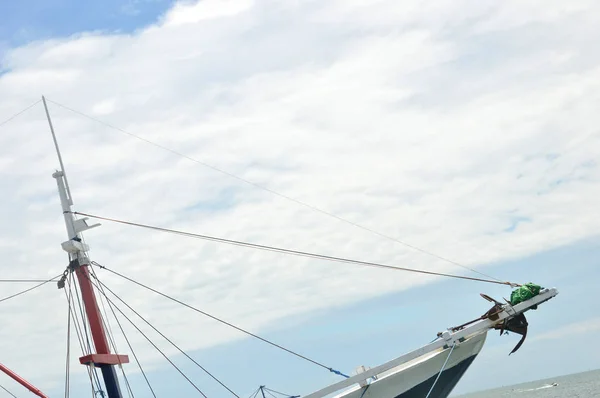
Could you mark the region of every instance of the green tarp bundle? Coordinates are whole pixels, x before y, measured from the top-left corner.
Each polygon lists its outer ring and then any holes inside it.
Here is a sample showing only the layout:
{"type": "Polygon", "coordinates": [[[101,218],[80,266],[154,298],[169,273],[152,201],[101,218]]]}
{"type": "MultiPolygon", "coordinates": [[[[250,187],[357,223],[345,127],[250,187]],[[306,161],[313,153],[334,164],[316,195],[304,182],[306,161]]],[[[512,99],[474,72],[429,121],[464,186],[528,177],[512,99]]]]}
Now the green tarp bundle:
{"type": "Polygon", "coordinates": [[[518,288],[511,293],[510,301],[513,306],[530,299],[538,295],[543,288],[541,286],[531,283],[527,283],[518,288]]]}

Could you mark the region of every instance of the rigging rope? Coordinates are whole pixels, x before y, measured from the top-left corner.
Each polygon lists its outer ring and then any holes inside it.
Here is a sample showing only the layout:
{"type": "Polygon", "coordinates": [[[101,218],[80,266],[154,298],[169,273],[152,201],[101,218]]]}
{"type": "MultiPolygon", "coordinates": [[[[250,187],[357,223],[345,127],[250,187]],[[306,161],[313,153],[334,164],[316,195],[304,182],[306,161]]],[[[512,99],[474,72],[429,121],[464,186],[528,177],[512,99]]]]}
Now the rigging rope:
{"type": "Polygon", "coordinates": [[[76,110],[51,100],[48,101],[73,113],[77,114],[115,130],[181,157],[238,180],[244,183],[295,203],[322,214],[388,240],[393,241],[409,248],[459,267],[463,268],[487,278],[499,281],[501,281],[494,277],[476,270],[458,262],[431,252],[401,240],[382,233],[336,215],[312,205],[253,182],[227,171],[221,169],[184,154],[119,128],[92,116],[76,110]]]}
{"type": "Polygon", "coordinates": [[[455,347],[456,347],[456,343],[454,343],[451,348],[449,353],[441,369],[433,383],[426,397],[427,398],[429,398],[440,377],[446,366],[455,347]]]}
{"type": "Polygon", "coordinates": [[[86,350],[85,338],[84,337],[83,327],[80,323],[79,317],[78,317],[74,307],[75,307],[75,300],[73,296],[72,287],[72,280],[71,282],[72,277],[70,277],[68,286],[69,290],[68,296],[65,289],[65,294],[68,300],[72,303],[71,307],[72,315],[74,321],[76,333],[78,338],[82,354],[83,356],[87,355],[91,352],[88,350],[86,350]]]}
{"type": "Polygon", "coordinates": [[[88,324],[87,320],[87,316],[84,310],[83,311],[83,306],[79,295],[79,291],[76,287],[74,290],[77,301],[79,312],[81,318],[82,334],[82,339],[86,345],[87,350],[86,355],[92,354],[92,348],[87,326],[88,324]]]}
{"type": "Polygon", "coordinates": [[[34,107],[36,105],[41,102],[41,100],[37,100],[37,101],[20,111],[14,114],[0,123],[0,127],[1,127],[8,123],[22,114],[26,112],[30,109],[34,107]]]}
{"type": "Polygon", "coordinates": [[[50,279],[48,279],[32,287],[19,292],[0,299],[0,303],[8,300],[26,293],[38,288],[50,282],[54,281],[58,278],[62,276],[62,273],[50,279]]]}
{"type": "Polygon", "coordinates": [[[208,397],[186,376],[181,369],[174,364],[162,350],[153,342],[116,304],[106,295],[102,293],[96,284],[90,279],[90,283],[92,283],[101,294],[103,294],[107,301],[109,303],[139,332],[169,363],[199,392],[204,398],[208,397]]]}
{"type": "Polygon", "coordinates": [[[115,312],[111,302],[109,302],[109,306],[121,331],[125,339],[129,349],[131,352],[140,370],[153,397],[156,398],[156,395],[140,362],[127,336],[115,312]]]}
{"type": "Polygon", "coordinates": [[[364,266],[423,274],[427,275],[453,278],[488,283],[506,285],[512,287],[521,286],[518,284],[506,281],[501,281],[464,276],[403,267],[394,266],[378,263],[357,260],[289,249],[272,246],[256,244],[206,235],[187,232],[144,224],[101,216],[80,212],[71,212],[72,214],[137,227],[199,239],[239,246],[291,255],[311,258],[329,261],[359,265],[364,266]]]}
{"type": "Polygon", "coordinates": [[[168,295],[150,287],[144,284],[106,267],[95,262],[91,262],[92,265],[97,266],[133,283],[137,285],[153,292],[199,313],[210,318],[259,340],[309,362],[319,366],[331,372],[347,378],[349,377],[341,372],[293,351],[257,335],[231,323],[221,319],[168,295]]]}
{"type": "Polygon", "coordinates": [[[15,395],[7,389],[4,386],[0,385],[0,389],[4,390],[4,391],[10,395],[15,398],[17,398],[16,395],[15,395]]]}
{"type": "Polygon", "coordinates": [[[277,398],[274,394],[269,391],[265,389],[262,390],[268,394],[268,395],[274,398],[277,398]]]}
{"type": "MultiPolygon", "coordinates": [[[[161,332],[128,304],[118,295],[111,289],[98,279],[98,285],[107,290],[128,308],[135,314],[173,346],[181,353],[196,365],[210,377],[231,393],[233,395],[238,398],[240,397],[216,377],[205,368],[196,361],[172,341],[161,332]]],[[[102,290],[101,292],[108,300],[108,298],[102,290]]]]}
{"type": "Polygon", "coordinates": [[[263,385],[263,390],[264,390],[268,392],[278,394],[288,398],[297,398],[301,397],[299,395],[295,395],[285,394],[271,389],[264,386],[263,385]]]}
{"type": "MultiPolygon", "coordinates": [[[[109,339],[109,343],[115,353],[119,351],[117,347],[116,342],[113,336],[113,333],[109,318],[104,303],[104,298],[102,294],[100,297],[100,301],[102,308],[102,315],[101,320],[109,339]]],[[[124,378],[129,397],[134,398],[134,395],[132,390],[127,376],[121,362],[120,361],[118,365],[124,378]]],[[[90,267],[95,279],[98,279],[93,268],[90,267]]]]}
{"type": "Polygon", "coordinates": [[[0,279],[0,283],[35,283],[44,282],[47,280],[45,279],[40,278],[38,279],[0,279]]]}
{"type": "MultiPolygon", "coordinates": [[[[111,303],[107,301],[108,305],[126,342],[145,380],[148,387],[149,387],[150,391],[154,398],[156,398],[156,395],[152,387],[142,366],[122,326],[113,308],[111,303]]],[[[93,267],[90,267],[95,279],[99,281],[99,280],[95,272],[93,267]]],[[[105,294],[103,290],[101,292],[101,298],[105,298],[105,294]]],[[[115,352],[119,352],[117,350],[115,344],[115,352]]],[[[129,386],[132,395],[134,394],[129,386]]],[[[124,371],[123,372],[124,377],[126,377],[124,371]]],[[[127,382],[128,386],[130,384],[127,382]]]]}
{"type": "Polygon", "coordinates": [[[251,393],[251,396],[248,398],[255,398],[260,391],[260,387],[256,390],[255,391],[252,395],[251,393]]]}
{"type": "Polygon", "coordinates": [[[70,393],[70,348],[71,326],[71,304],[70,299],[68,304],[67,335],[66,358],[66,362],[65,366],[66,368],[65,383],[65,398],[68,398],[70,393]]]}

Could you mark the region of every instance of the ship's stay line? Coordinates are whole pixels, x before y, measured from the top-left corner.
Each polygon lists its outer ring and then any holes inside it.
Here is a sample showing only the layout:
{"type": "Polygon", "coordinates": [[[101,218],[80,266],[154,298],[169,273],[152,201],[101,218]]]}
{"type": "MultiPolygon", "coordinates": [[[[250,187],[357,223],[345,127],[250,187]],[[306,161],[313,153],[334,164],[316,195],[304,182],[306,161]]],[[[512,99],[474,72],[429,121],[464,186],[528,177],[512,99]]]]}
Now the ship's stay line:
{"type": "Polygon", "coordinates": [[[50,282],[55,281],[63,274],[60,274],[52,278],[46,280],[34,286],[29,288],[10,295],[0,299],[0,302],[3,302],[19,296],[45,285],[50,282]]]}
{"type": "Polygon", "coordinates": [[[316,212],[332,218],[380,237],[394,242],[427,255],[468,270],[472,272],[488,278],[500,281],[500,279],[494,277],[455,261],[401,240],[341,217],[311,204],[281,193],[269,188],[251,181],[235,174],[182,153],[132,133],[128,132],[123,129],[110,124],[90,115],[54,101],[48,100],[50,102],[71,112],[79,115],[134,138],[147,143],[183,158],[208,168],[249,185],[307,208],[316,212]]]}
{"type": "Polygon", "coordinates": [[[293,351],[260,336],[232,323],[224,320],[173,297],[140,282],[134,279],[95,262],[91,262],[93,265],[98,267],[137,285],[143,288],[183,306],[212,319],[227,326],[266,343],[276,348],[280,349],[297,357],[318,366],[331,372],[347,378],[348,376],[333,368],[324,364],[293,351]]]}
{"type": "MultiPolygon", "coordinates": [[[[118,311],[143,337],[166,359],[175,370],[179,372],[190,385],[201,395],[206,398],[208,398],[203,391],[170,359],[144,332],[119,308],[114,301],[109,298],[103,290],[100,290],[100,286],[92,280],[90,281],[107,301],[110,305],[118,311]]],[[[164,338],[172,344],[172,342],[161,333],[148,321],[132,308],[123,301],[122,301],[126,306],[146,323],[148,324],[164,338]]],[[[106,284],[101,286],[107,288],[106,284]]]]}
{"type": "Polygon", "coordinates": [[[16,398],[18,397],[9,390],[2,385],[0,385],[0,389],[1,389],[11,396],[15,398],[16,398]]]}
{"type": "MultiPolygon", "coordinates": [[[[173,368],[179,372],[192,387],[201,395],[206,398],[206,394],[167,356],[147,334],[142,331],[138,325],[112,300],[105,294],[105,289],[121,301],[124,305],[181,352],[197,366],[230,391],[235,397],[240,398],[235,393],[181,349],[146,319],[128,304],[115,292],[99,280],[99,279],[93,270],[90,275],[95,281],[90,281],[96,288],[99,293],[101,298],[105,299],[130,349],[147,384],[152,396],[157,397],[136,354],[131,345],[130,341],[115,312],[115,310],[133,326],[169,363],[173,368]]],[[[90,352],[91,346],[87,330],[81,332],[85,336],[80,338],[80,329],[84,329],[79,324],[79,320],[75,316],[71,316],[71,320],[75,322],[75,329],[77,333],[81,348],[84,355],[90,352]],[[81,340],[87,340],[88,350],[85,349],[85,343],[81,340]]],[[[96,372],[96,367],[91,367],[94,369],[90,375],[90,382],[92,390],[92,395],[95,397],[105,396],[100,381],[96,372]]],[[[122,366],[120,367],[127,386],[128,393],[130,397],[134,396],[127,377],[122,366]]],[[[73,297],[70,280],[71,273],[64,276],[69,279],[69,283],[65,285],[69,287],[69,293],[65,292],[67,299],[73,297]]],[[[107,329],[107,333],[110,337],[111,343],[116,352],[116,345],[112,336],[112,332],[107,329]]],[[[82,323],[85,325],[85,314],[80,305],[82,323]]],[[[65,385],[65,396],[68,396],[68,382],[65,385]]],[[[104,318],[109,320],[108,313],[104,308],[104,318]]],[[[77,305],[73,302],[71,310],[77,305]]]]}
{"type": "Polygon", "coordinates": [[[372,262],[351,259],[308,252],[265,245],[251,243],[238,240],[234,240],[207,235],[188,232],[129,221],[112,218],[76,211],[71,214],[137,227],[174,234],[181,236],[211,241],[233,245],[297,256],[306,257],[336,262],[345,263],[377,268],[417,273],[427,275],[454,278],[480,282],[504,285],[516,287],[521,285],[513,282],[470,277],[462,275],[450,274],[411,268],[395,266],[372,262]]]}
{"type": "Polygon", "coordinates": [[[98,282],[90,281],[96,287],[111,306],[115,306],[115,302],[107,296],[104,290],[108,291],[131,311],[174,347],[187,358],[210,377],[235,396],[239,398],[240,397],[236,394],[228,387],[204,367],[196,361],[176,344],[159,330],[150,322],[134,309],[110,288],[98,279],[96,275],[92,274],[92,277],[98,282]]]}
{"type": "MultiPolygon", "coordinates": [[[[495,280],[500,281],[499,279],[456,261],[429,251],[417,246],[362,225],[339,216],[308,203],[276,191],[272,189],[256,183],[235,174],[227,171],[155,142],[129,132],[95,117],[50,99],[43,98],[44,106],[47,110],[46,100],[64,109],[98,123],[119,132],[188,160],[256,188],[297,204],[316,212],[347,224],[390,241],[394,242],[421,253],[465,269],[484,277],[495,280]]],[[[42,101],[43,100],[39,100],[0,123],[0,127],[14,119],[42,101]]],[[[57,151],[61,165],[60,153],[57,146],[57,151]]]]}
{"type": "Polygon", "coordinates": [[[0,127],[2,127],[18,117],[27,112],[27,111],[31,109],[42,101],[41,98],[33,103],[26,107],[0,122],[0,127]]]}

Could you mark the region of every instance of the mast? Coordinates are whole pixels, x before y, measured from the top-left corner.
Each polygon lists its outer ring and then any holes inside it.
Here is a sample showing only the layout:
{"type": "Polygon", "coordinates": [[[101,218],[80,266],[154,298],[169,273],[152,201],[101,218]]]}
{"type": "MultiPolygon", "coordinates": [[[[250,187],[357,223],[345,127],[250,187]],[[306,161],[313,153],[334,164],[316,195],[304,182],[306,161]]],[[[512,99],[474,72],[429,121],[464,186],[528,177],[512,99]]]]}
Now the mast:
{"type": "Polygon", "coordinates": [[[66,227],[68,240],[62,243],[62,247],[69,255],[69,272],[74,272],[77,277],[96,353],[84,356],[79,358],[81,364],[101,368],[107,394],[109,398],[123,398],[116,372],[115,365],[120,365],[129,362],[128,356],[111,353],[101,313],[97,301],[89,270],[90,261],[87,255],[89,248],[82,240],[81,233],[86,230],[99,226],[99,224],[89,226],[86,222],[87,218],[75,219],[72,210],[73,202],[59,148],[45,98],[41,96],[57,153],[61,170],[51,174],[56,180],[66,227]]]}

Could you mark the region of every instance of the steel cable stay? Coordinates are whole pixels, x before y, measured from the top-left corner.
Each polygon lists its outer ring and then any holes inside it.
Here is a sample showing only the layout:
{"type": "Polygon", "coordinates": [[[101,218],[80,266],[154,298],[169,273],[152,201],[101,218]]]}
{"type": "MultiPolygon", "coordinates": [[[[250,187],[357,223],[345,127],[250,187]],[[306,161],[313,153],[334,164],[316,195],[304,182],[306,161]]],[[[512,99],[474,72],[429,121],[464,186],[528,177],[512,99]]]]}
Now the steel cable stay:
{"type": "Polygon", "coordinates": [[[285,397],[290,398],[298,398],[301,396],[297,395],[291,395],[279,392],[266,387],[267,386],[263,386],[263,389],[271,393],[278,394],[285,397]]]}
{"type": "Polygon", "coordinates": [[[456,346],[456,344],[453,344],[443,364],[441,369],[437,375],[425,398],[429,398],[435,387],[440,377],[445,369],[448,362],[456,346]]]}
{"type": "Polygon", "coordinates": [[[192,382],[189,378],[156,344],[132,321],[107,295],[100,291],[98,286],[95,282],[90,280],[90,283],[106,298],[107,302],[111,304],[113,308],[117,310],[147,341],[176,369],[186,380],[190,384],[205,398],[207,397],[199,388],[196,384],[192,382]]]}
{"type": "MultiPolygon", "coordinates": [[[[132,354],[139,368],[141,373],[144,378],[149,389],[153,397],[156,398],[156,395],[142,366],[137,355],[136,354],[124,329],[116,314],[111,302],[107,301],[108,306],[126,342],[128,347],[132,354]]],[[[97,275],[91,266],[94,278],[100,282],[97,275]]],[[[102,286],[100,286],[102,290],[101,293],[101,298],[105,298],[105,294],[103,290],[102,286]]],[[[134,394],[129,386],[132,395],[134,394]]],[[[125,378],[125,374],[123,373],[123,374],[125,378]]],[[[115,349],[116,352],[116,346],[115,349]]]]}
{"type": "MultiPolygon", "coordinates": [[[[210,377],[224,388],[235,397],[240,398],[237,394],[210,372],[206,368],[201,365],[159,330],[150,322],[146,319],[134,309],[117,294],[111,289],[98,279],[97,280],[97,284],[92,281],[90,282],[95,285],[105,297],[107,301],[112,302],[105,293],[104,289],[108,290],[110,293],[143,321],[181,353],[210,377]]],[[[93,273],[91,277],[94,277],[93,273]]],[[[96,264],[95,262],[91,262],[96,264]]]]}
{"type": "Polygon", "coordinates": [[[2,127],[21,115],[25,113],[32,108],[41,102],[43,101],[40,99],[31,104],[20,111],[5,119],[1,122],[0,123],[0,127],[2,127]]]}
{"type": "Polygon", "coordinates": [[[37,278],[33,279],[0,279],[0,283],[35,283],[46,282],[47,280],[48,279],[40,278],[37,278]]]}
{"type": "Polygon", "coordinates": [[[92,260],[91,264],[107,271],[161,296],[201,314],[252,337],[295,356],[343,377],[347,378],[350,377],[337,370],[324,364],[300,354],[271,341],[257,335],[240,327],[190,305],[184,302],[157,290],[133,279],[98,263],[92,260]]]}
{"type": "Polygon", "coordinates": [[[249,398],[256,398],[256,397],[260,391],[260,387],[254,391],[250,396],[249,398]]]}
{"type": "Polygon", "coordinates": [[[411,268],[394,266],[385,264],[352,259],[348,258],[326,255],[272,246],[252,243],[207,235],[188,232],[129,221],[101,216],[80,212],[72,212],[72,214],[111,222],[126,225],[168,233],[193,238],[221,243],[238,246],[273,252],[290,255],[343,263],[351,264],[375,268],[417,273],[426,275],[453,278],[473,281],[504,285],[511,287],[517,287],[522,285],[512,282],[478,278],[460,275],[437,272],[411,268]]]}
{"type": "Polygon", "coordinates": [[[11,396],[15,398],[17,398],[16,395],[11,392],[6,388],[4,386],[0,385],[0,389],[1,389],[11,396]]]}
{"type": "Polygon", "coordinates": [[[5,297],[1,299],[0,298],[0,302],[3,302],[19,296],[34,290],[48,283],[56,280],[63,275],[61,274],[58,275],[52,278],[46,280],[34,286],[16,293],[5,297]]]}
{"type": "MultiPolygon", "coordinates": [[[[50,282],[55,281],[63,275],[61,274],[53,277],[45,280],[43,280],[39,283],[31,287],[13,294],[7,296],[0,299],[0,302],[4,302],[14,298],[18,297],[35,290],[49,283],[50,282]]],[[[2,386],[0,388],[10,395],[14,397],[16,396],[8,390],[2,386]]],[[[32,386],[26,386],[30,391],[34,391],[32,386]]],[[[27,111],[31,106],[26,109],[27,111]]],[[[24,111],[20,112],[23,113],[24,111]]]]}
{"type": "MultiPolygon", "coordinates": [[[[65,297],[67,301],[69,309],[69,314],[70,322],[73,322],[76,336],[82,353],[85,355],[84,345],[82,341],[78,325],[78,320],[74,318],[75,313],[72,308],[74,304],[71,300],[71,295],[70,291],[71,286],[69,280],[68,288],[69,290],[65,289],[64,290],[65,297]]],[[[94,394],[94,388],[91,374],[88,368],[88,373],[92,390],[92,397],[94,394]]]]}
{"type": "Polygon", "coordinates": [[[262,396],[266,398],[265,393],[271,397],[276,398],[282,397],[287,398],[300,398],[300,395],[292,395],[283,393],[270,389],[263,385],[259,387],[258,391],[262,393],[262,396]]]}
{"type": "Polygon", "coordinates": [[[65,368],[66,366],[65,375],[65,398],[69,398],[70,392],[70,354],[71,320],[71,302],[69,299],[68,305],[67,328],[67,332],[66,355],[66,361],[65,368]]]}
{"type": "Polygon", "coordinates": [[[82,355],[86,355],[87,353],[85,349],[85,346],[82,334],[80,325],[79,324],[79,320],[76,315],[77,315],[73,308],[75,305],[72,295],[71,277],[67,286],[69,290],[64,289],[65,296],[67,300],[68,305],[70,308],[72,320],[74,324],[75,329],[79,344],[81,349],[82,355]]]}
{"type": "Polygon", "coordinates": [[[75,296],[77,299],[77,307],[79,311],[79,316],[81,317],[81,321],[82,339],[85,345],[86,349],[86,355],[92,353],[92,344],[91,344],[87,327],[88,323],[87,317],[83,308],[79,293],[79,289],[75,288],[75,296]]]}
{"type": "Polygon", "coordinates": [[[346,219],[308,203],[278,192],[267,187],[253,182],[237,175],[214,166],[172,149],[132,133],[103,121],[97,118],[54,101],[48,99],[48,101],[64,109],[127,135],[134,138],[169,152],[173,154],[208,168],[249,185],[284,199],[295,203],[304,207],[355,227],[380,237],[394,242],[424,254],[465,269],[482,276],[493,280],[500,281],[499,279],[467,266],[458,262],[431,252],[399,239],[346,219]]]}
{"type": "MultiPolygon", "coordinates": [[[[272,394],[271,390],[264,389],[265,392],[270,396],[274,398],[281,398],[281,396],[276,396],[273,392],[272,394]]],[[[296,396],[282,395],[285,398],[296,398],[296,396]]]]}

